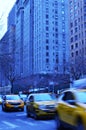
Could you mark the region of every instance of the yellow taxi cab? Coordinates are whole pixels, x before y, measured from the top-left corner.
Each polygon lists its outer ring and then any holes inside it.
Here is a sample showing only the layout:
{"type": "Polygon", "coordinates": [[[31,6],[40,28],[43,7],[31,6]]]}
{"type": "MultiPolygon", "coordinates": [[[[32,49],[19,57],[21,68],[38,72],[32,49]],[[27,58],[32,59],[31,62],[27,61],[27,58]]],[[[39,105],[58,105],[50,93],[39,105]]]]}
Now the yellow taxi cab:
{"type": "Polygon", "coordinates": [[[56,112],[56,116],[55,120],[56,118],[57,128],[59,129],[63,129],[69,127],[67,128],[71,128],[75,130],[86,130],[86,90],[84,89],[68,89],[70,90],[65,90],[65,91],[61,93],[58,99],[58,103],[56,112]]]}
{"type": "Polygon", "coordinates": [[[55,97],[53,98],[54,97],[50,94],[48,93],[33,93],[29,95],[27,100],[26,103],[26,110],[27,116],[35,117],[33,118],[36,119],[40,117],[54,117],[55,116],[56,108],[56,102],[55,97]]]}
{"type": "Polygon", "coordinates": [[[21,98],[17,95],[5,95],[4,97],[3,95],[2,105],[2,109],[3,111],[12,110],[19,110],[24,111],[24,101],[20,99],[21,98]]]}

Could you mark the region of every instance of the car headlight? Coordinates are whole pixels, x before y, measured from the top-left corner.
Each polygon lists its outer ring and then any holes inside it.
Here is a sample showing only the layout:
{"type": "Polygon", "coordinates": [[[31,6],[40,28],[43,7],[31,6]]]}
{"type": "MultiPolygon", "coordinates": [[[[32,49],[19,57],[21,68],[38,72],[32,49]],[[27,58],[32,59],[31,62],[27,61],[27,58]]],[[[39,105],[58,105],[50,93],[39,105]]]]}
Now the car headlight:
{"type": "Polygon", "coordinates": [[[46,105],[41,105],[40,104],[39,109],[44,110],[42,109],[46,109],[46,105]]]}
{"type": "Polygon", "coordinates": [[[6,104],[10,104],[10,102],[6,101],[5,105],[6,104]]]}

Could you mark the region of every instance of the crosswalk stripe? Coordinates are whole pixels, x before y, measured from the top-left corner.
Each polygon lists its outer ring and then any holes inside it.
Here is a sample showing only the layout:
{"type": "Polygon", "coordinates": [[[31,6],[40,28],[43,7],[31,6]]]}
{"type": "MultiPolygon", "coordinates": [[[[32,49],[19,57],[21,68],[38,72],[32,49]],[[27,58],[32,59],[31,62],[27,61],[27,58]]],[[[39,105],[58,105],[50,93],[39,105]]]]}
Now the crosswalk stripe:
{"type": "Polygon", "coordinates": [[[13,128],[19,127],[18,126],[6,121],[2,121],[3,123],[13,128]]]}
{"type": "Polygon", "coordinates": [[[16,116],[25,116],[27,114],[25,113],[19,113],[21,114],[16,114],[16,116]]]}
{"type": "Polygon", "coordinates": [[[39,122],[47,124],[55,124],[55,121],[39,121],[39,122]]]}
{"type": "Polygon", "coordinates": [[[16,119],[16,121],[18,121],[29,125],[34,126],[35,124],[31,122],[27,121],[24,121],[20,119],[16,119]]]}

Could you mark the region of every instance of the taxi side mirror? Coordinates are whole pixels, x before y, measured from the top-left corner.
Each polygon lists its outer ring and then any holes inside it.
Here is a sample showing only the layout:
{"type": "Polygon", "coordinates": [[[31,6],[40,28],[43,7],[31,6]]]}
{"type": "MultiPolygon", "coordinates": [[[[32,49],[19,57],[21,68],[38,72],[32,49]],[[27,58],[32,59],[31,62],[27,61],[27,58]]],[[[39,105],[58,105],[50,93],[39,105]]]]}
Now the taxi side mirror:
{"type": "Polygon", "coordinates": [[[6,100],[6,96],[3,96],[2,99],[5,100],[6,100]]]}
{"type": "Polygon", "coordinates": [[[34,99],[32,98],[28,100],[31,102],[34,102],[34,99]]]}

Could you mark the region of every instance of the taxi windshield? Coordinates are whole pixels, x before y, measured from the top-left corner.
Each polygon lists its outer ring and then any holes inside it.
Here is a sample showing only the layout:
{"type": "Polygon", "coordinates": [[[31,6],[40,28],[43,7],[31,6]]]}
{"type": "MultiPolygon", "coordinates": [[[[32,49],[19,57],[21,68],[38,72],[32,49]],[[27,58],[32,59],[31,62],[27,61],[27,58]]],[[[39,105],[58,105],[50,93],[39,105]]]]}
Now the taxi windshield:
{"type": "Polygon", "coordinates": [[[35,101],[52,101],[54,99],[48,94],[39,94],[35,95],[35,101]]]}
{"type": "Polygon", "coordinates": [[[20,99],[19,96],[13,95],[14,96],[10,95],[12,96],[9,95],[5,97],[7,98],[5,99],[10,100],[19,100],[20,99]]]}
{"type": "Polygon", "coordinates": [[[82,103],[86,103],[86,91],[84,92],[78,92],[76,93],[77,99],[78,101],[82,103]]]}

